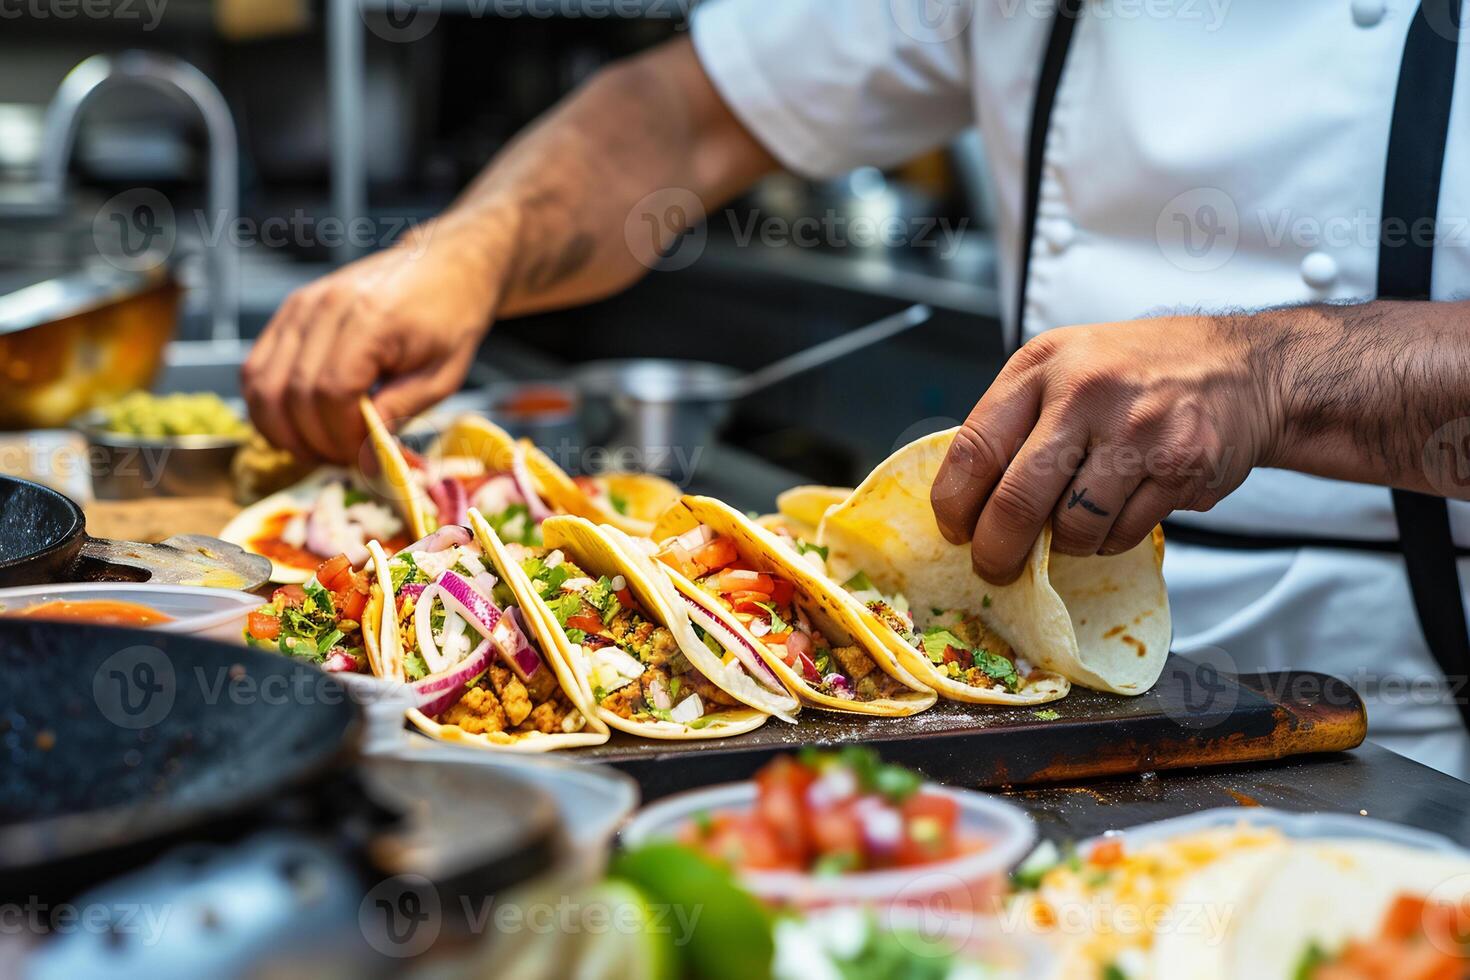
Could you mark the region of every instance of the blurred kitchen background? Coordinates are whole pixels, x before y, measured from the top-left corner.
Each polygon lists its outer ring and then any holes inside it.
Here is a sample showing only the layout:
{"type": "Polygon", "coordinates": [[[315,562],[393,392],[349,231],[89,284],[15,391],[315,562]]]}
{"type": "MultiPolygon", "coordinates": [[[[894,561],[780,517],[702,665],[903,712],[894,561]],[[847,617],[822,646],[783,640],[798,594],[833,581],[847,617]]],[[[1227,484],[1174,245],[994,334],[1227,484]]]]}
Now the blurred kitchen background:
{"type": "MultiPolygon", "coordinates": [[[[685,30],[688,0],[418,0],[0,0],[0,383],[17,392],[47,370],[45,349],[21,343],[41,323],[73,311],[78,287],[96,297],[142,291],[153,305],[136,308],[127,333],[146,383],[150,330],[170,318],[174,297],[161,275],[182,284],[177,327],[155,389],[237,393],[240,354],[291,290],[440,211],[512,135],[602,65],[685,30]],[[219,216],[236,210],[244,236],[220,235],[219,216]]],[[[471,383],[563,377],[578,362],[611,357],[692,357],[750,370],[917,302],[936,310],[928,324],[737,403],[721,442],[767,477],[726,493],[750,499],[790,479],[849,484],[903,440],[964,416],[999,365],[1001,348],[993,239],[977,137],[973,136],[888,173],[865,169],[834,181],[773,178],[676,249],[672,263],[625,294],[591,307],[500,324],[482,351],[471,383]],[[822,220],[839,234],[815,246],[742,237],[750,221],[822,220]],[[856,218],[902,222],[910,241],[898,245],[847,240],[856,218]]],[[[82,401],[135,382],[111,367],[67,397],[53,396],[42,420],[5,408],[5,428],[58,425],[82,401]]]]}

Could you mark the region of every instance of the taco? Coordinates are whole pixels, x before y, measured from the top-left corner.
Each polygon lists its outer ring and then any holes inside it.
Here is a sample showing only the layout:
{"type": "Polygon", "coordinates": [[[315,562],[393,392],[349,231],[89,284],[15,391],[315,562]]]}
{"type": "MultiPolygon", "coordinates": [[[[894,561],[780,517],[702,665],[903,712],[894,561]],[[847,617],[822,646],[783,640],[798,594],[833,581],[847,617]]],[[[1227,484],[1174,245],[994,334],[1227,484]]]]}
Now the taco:
{"type": "Polygon", "coordinates": [[[759,517],[757,523],[781,537],[798,541],[815,542],[817,529],[823,515],[830,509],[843,502],[853,492],[851,488],[806,485],[794,487],[782,493],[776,498],[777,512],[759,517]]]}
{"type": "Polygon", "coordinates": [[[532,545],[540,544],[540,522],[557,514],[574,514],[642,535],[650,531],[652,518],[678,496],[678,489],[661,478],[644,474],[610,473],[595,477],[571,477],[526,439],[519,442],[489,420],[474,415],[460,416],[422,456],[411,451],[390,432],[368,399],[360,403],[383,478],[416,535],[426,535],[442,524],[464,524],[469,507],[477,508],[504,542],[532,545]]]}
{"type": "Polygon", "coordinates": [[[581,683],[583,697],[609,726],[634,734],[661,739],[719,738],[754,730],[772,713],[792,721],[799,704],[754,652],[738,644],[730,650],[720,639],[720,623],[708,630],[695,625],[646,557],[631,551],[631,542],[614,529],[601,528],[582,518],[565,516],[549,519],[544,526],[545,547],[507,546],[510,585],[521,594],[522,607],[534,607],[563,657],[581,683]]]}
{"type": "Polygon", "coordinates": [[[678,590],[759,650],[766,662],[806,703],[832,710],[888,716],[909,715],[923,710],[935,703],[936,694],[911,675],[867,629],[835,587],[780,544],[772,534],[717,499],[689,495],[660,519],[655,530],[657,557],[678,590]]]}
{"type": "Polygon", "coordinates": [[[347,555],[338,555],[321,563],[303,584],[285,584],[273,591],[270,601],[247,615],[243,638],[248,646],[273,649],[288,656],[309,661],[331,673],[367,673],[370,669],[362,623],[376,616],[382,594],[374,595],[375,575],[369,570],[355,571],[347,555]]]}
{"type": "MultiPolygon", "coordinates": [[[[1137,547],[1119,556],[1078,558],[1050,552],[1050,526],[1043,530],[1018,581],[1005,587],[989,584],[973,573],[969,545],[952,545],[940,534],[930,503],[930,488],[955,434],[952,430],[925,437],[898,451],[870,474],[848,499],[823,515],[817,538],[831,575],[856,593],[865,607],[865,623],[886,622],[888,644],[926,683],[939,679],[940,670],[957,682],[949,665],[967,647],[975,664],[979,649],[1002,656],[1037,682],[1008,693],[1033,701],[1060,697],[1066,690],[1053,675],[1098,690],[1137,696],[1152,687],[1162,670],[1171,637],[1169,604],[1162,576],[1163,536],[1159,530],[1137,547]],[[898,609],[900,595],[912,604],[911,616],[898,609]]],[[[989,666],[1004,673],[1005,667],[986,658],[989,666]]],[[[942,684],[949,696],[955,685],[942,684]]]]}
{"type": "Polygon", "coordinates": [[[272,581],[288,584],[306,583],[321,563],[340,554],[345,554],[353,568],[361,568],[368,562],[367,541],[378,540],[391,552],[407,545],[414,537],[395,500],[384,499],[358,474],[338,467],[323,467],[302,481],[241,510],[222,530],[219,536],[250,553],[263,555],[272,561],[272,581]]]}
{"type": "Polygon", "coordinates": [[[482,521],[478,537],[462,526],[448,525],[390,558],[377,542],[370,543],[378,598],[362,625],[372,672],[381,679],[409,684],[418,706],[407,713],[410,721],[424,733],[444,741],[529,752],[602,744],[610,731],[587,709],[580,685],[559,656],[553,654],[538,614],[521,606],[506,569],[500,542],[482,521]]]}

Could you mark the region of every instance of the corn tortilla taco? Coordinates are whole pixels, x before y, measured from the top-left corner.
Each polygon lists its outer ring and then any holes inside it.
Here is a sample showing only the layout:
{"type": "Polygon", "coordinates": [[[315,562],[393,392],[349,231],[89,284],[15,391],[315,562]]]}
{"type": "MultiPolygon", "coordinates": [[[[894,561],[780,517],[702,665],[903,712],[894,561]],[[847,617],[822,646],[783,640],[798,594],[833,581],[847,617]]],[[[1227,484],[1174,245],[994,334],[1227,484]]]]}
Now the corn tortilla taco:
{"type": "MultiPolygon", "coordinates": [[[[800,704],[751,651],[722,643],[720,625],[708,630],[693,623],[684,605],[674,605],[672,590],[660,584],[653,566],[616,529],[600,528],[584,518],[561,515],[543,525],[544,547],[507,546],[508,579],[526,608],[534,608],[581,687],[582,697],[610,727],[645,737],[665,739],[719,738],[754,730],[773,713],[791,721],[800,704]]],[[[471,521],[479,528],[479,517],[472,512],[471,521]]]]}
{"type": "Polygon", "coordinates": [[[965,631],[947,629],[967,647],[970,640],[1005,643],[1012,661],[1090,688],[1128,695],[1139,695],[1152,687],[1162,670],[1171,637],[1169,605],[1162,575],[1163,539],[1160,529],[1137,547],[1118,556],[1079,558],[1051,552],[1049,524],[1042,532],[1018,581],[1005,587],[987,583],[973,572],[969,545],[951,545],[939,532],[930,501],[930,488],[955,434],[952,430],[925,437],[900,450],[873,471],[849,498],[824,514],[816,537],[832,577],[863,597],[868,620],[888,618],[871,604],[875,601],[892,609],[901,595],[911,605],[914,645],[905,642],[903,660],[928,683],[941,670],[948,674],[947,640],[923,634],[961,624],[965,631]]]}
{"type": "Polygon", "coordinates": [[[932,706],[937,696],[899,664],[890,651],[875,638],[833,586],[763,528],[717,499],[690,495],[663,515],[655,530],[657,557],[681,595],[699,604],[760,651],[766,662],[805,703],[830,710],[888,716],[911,715],[932,706]]]}
{"type": "Polygon", "coordinates": [[[444,526],[390,558],[377,542],[369,543],[377,584],[363,618],[364,637],[373,674],[383,679],[408,685],[418,704],[407,716],[425,734],[444,741],[512,751],[533,752],[600,744],[611,734],[583,701],[581,687],[554,648],[538,615],[518,604],[495,533],[485,525],[478,539],[462,526],[444,526]]]}

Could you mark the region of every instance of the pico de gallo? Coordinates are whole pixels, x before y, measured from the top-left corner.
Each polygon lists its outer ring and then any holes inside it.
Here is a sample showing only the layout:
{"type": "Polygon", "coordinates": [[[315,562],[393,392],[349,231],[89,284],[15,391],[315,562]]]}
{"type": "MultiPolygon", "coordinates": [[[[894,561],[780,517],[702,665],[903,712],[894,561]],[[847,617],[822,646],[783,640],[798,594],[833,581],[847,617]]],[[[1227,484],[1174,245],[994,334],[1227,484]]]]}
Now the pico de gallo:
{"type": "MultiPolygon", "coordinates": [[[[594,703],[619,717],[640,722],[662,721],[685,725],[697,730],[708,726],[722,710],[744,708],[740,702],[711,681],[690,662],[672,632],[639,605],[623,575],[593,578],[558,550],[512,548],[521,567],[572,644],[579,646],[586,661],[594,703]]],[[[713,641],[701,635],[718,656],[726,654],[713,641]]]]}
{"type": "Polygon", "coordinates": [[[526,463],[524,447],[516,445],[510,472],[492,470],[480,459],[464,456],[426,457],[400,445],[402,453],[423,495],[433,527],[466,524],[469,508],[477,508],[503,542],[537,546],[541,543],[540,523],[555,512],[538,494],[526,463]]]}
{"type": "Polygon", "coordinates": [[[586,718],[567,695],[540,648],[539,639],[511,594],[487,566],[484,553],[467,529],[450,524],[389,559],[388,564],[398,622],[402,671],[417,698],[419,710],[435,721],[474,734],[500,733],[508,735],[574,733],[585,728],[586,718]]]}
{"type": "Polygon", "coordinates": [[[367,541],[377,540],[390,550],[396,550],[408,544],[404,522],[395,512],[358,487],[332,479],[321,486],[309,506],[299,510],[284,510],[267,518],[247,544],[249,550],[290,568],[310,570],[337,554],[345,555],[354,567],[361,567],[368,562],[367,541]]]}
{"type": "Polygon", "coordinates": [[[753,811],[704,814],[683,830],[682,841],[739,869],[804,871],[819,874],[839,874],[918,866],[947,860],[984,848],[984,841],[968,838],[961,832],[959,806],[952,797],[924,790],[922,776],[900,766],[885,764],[871,748],[851,747],[833,753],[806,748],[797,756],[779,756],[756,773],[757,798],[753,811]]]}
{"type": "Polygon", "coordinates": [[[320,564],[313,576],[303,585],[286,585],[275,590],[269,603],[248,614],[244,637],[250,646],[273,648],[284,654],[316,663],[329,672],[367,672],[368,664],[362,639],[361,620],[368,603],[372,579],[371,570],[355,570],[346,555],[338,555],[320,564]]]}
{"type": "Polygon", "coordinates": [[[909,689],[885,673],[868,653],[845,637],[834,635],[837,628],[829,625],[825,633],[818,625],[790,579],[762,570],[742,555],[736,540],[702,524],[665,542],[656,557],[715,598],[773,655],[784,663],[816,691],[840,700],[869,701],[899,696],[909,689]]]}
{"type": "Polygon", "coordinates": [[[1463,980],[1470,975],[1470,940],[1463,928],[1465,908],[1449,902],[1431,902],[1424,897],[1405,894],[1396,897],[1386,914],[1377,937],[1350,940],[1340,951],[1330,953],[1314,943],[1305,950],[1295,975],[1302,980],[1463,980]]]}

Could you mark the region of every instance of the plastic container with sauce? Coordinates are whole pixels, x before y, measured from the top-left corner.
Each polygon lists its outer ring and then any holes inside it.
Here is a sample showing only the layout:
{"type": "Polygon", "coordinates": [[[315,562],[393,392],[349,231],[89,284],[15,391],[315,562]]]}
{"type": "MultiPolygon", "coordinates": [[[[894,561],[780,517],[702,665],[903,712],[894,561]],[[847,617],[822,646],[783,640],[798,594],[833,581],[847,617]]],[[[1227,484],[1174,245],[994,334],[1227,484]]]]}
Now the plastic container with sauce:
{"type": "Polygon", "coordinates": [[[241,644],[246,615],[266,602],[259,596],[250,593],[207,588],[139,583],[64,583],[58,584],[0,589],[0,616],[26,616],[91,623],[101,623],[192,635],[241,644]]]}
{"type": "MultiPolygon", "coordinates": [[[[950,860],[920,866],[839,874],[815,874],[803,871],[739,870],[740,884],[772,906],[805,910],[859,904],[876,909],[963,916],[995,912],[1006,888],[1009,872],[1030,850],[1037,836],[1031,817],[1017,807],[988,794],[925,783],[923,792],[953,798],[960,808],[960,836],[984,845],[950,860]]],[[[749,813],[756,803],[757,787],[752,781],[717,786],[676,794],[640,811],[619,835],[625,847],[650,841],[676,839],[699,818],[723,812],[749,813]]]]}

